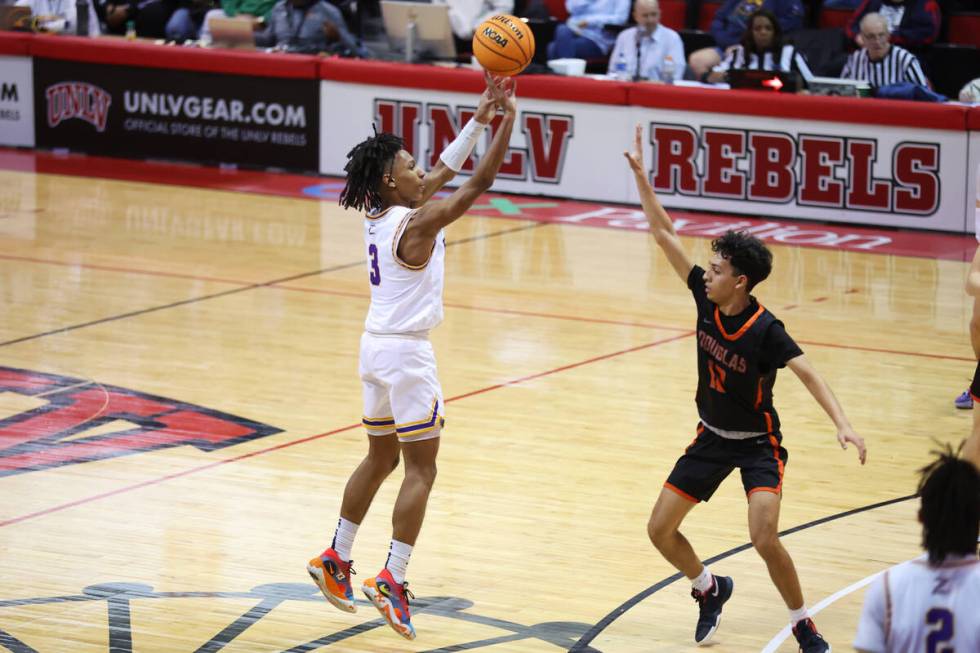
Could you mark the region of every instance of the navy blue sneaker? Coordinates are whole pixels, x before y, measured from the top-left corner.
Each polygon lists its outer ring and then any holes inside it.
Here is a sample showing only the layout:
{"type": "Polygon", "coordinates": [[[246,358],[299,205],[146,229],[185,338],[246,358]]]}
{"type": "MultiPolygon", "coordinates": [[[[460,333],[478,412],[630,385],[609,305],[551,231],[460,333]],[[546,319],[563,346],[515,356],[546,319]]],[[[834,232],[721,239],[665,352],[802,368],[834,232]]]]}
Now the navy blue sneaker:
{"type": "Polygon", "coordinates": [[[818,632],[812,620],[808,618],[797,622],[792,629],[794,635],[800,647],[800,653],[831,653],[831,647],[818,632]]]}
{"type": "Polygon", "coordinates": [[[712,576],[712,586],[704,593],[692,588],[692,596],[699,604],[700,612],[695,634],[695,643],[703,644],[709,641],[719,626],[722,607],[731,597],[734,586],[733,578],[727,577],[712,576]]]}

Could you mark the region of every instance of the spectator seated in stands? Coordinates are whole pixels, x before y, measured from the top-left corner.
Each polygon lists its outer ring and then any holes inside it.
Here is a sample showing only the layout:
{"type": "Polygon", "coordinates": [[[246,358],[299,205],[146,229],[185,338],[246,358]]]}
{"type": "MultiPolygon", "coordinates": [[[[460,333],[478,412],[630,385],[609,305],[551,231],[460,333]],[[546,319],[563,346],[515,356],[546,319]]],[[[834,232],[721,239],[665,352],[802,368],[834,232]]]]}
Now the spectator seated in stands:
{"type": "Polygon", "coordinates": [[[633,17],[637,24],[623,31],[618,35],[610,57],[610,73],[623,52],[627,65],[627,75],[636,80],[641,79],[667,81],[664,73],[672,68],[670,82],[683,78],[684,68],[684,47],[680,35],[675,31],[660,24],[661,13],[658,0],[636,0],[633,10],[633,17]],[[664,63],[669,56],[669,64],[665,68],[664,63]]]}
{"type": "Polygon", "coordinates": [[[98,2],[94,8],[101,23],[101,32],[106,34],[121,35],[125,34],[127,22],[134,21],[138,11],[138,3],[134,0],[109,0],[105,2],[98,2]]]}
{"type": "Polygon", "coordinates": [[[167,39],[180,42],[198,39],[206,15],[214,8],[211,0],[177,0],[177,7],[171,15],[165,26],[165,35],[167,39]]]}
{"type": "Polygon", "coordinates": [[[470,51],[472,38],[476,27],[489,18],[498,14],[514,14],[514,0],[433,0],[433,4],[444,4],[449,6],[449,18],[452,30],[458,42],[457,47],[465,46],[465,51],[470,51]]]}
{"type": "Polygon", "coordinates": [[[553,40],[547,47],[548,59],[567,58],[576,58],[593,59],[607,56],[614,43],[614,36],[606,30],[606,25],[624,25],[627,21],[630,10],[631,0],[566,0],[566,7],[569,13],[567,21],[557,27],[553,40]]]}
{"type": "Polygon", "coordinates": [[[321,0],[278,0],[270,12],[267,27],[256,35],[256,45],[270,47],[286,52],[303,53],[315,53],[326,52],[348,56],[369,57],[371,52],[349,32],[340,9],[321,0]]]}
{"type": "Polygon", "coordinates": [[[893,84],[910,83],[931,87],[915,55],[898,45],[891,45],[887,19],[876,13],[868,13],[861,20],[857,41],[861,48],[850,55],[841,74],[842,78],[868,82],[874,88],[893,84]]]}
{"type": "MultiPolygon", "coordinates": [[[[77,22],[76,4],[74,0],[16,0],[16,6],[28,6],[36,20],[38,31],[72,34],[76,34],[77,22]]],[[[101,33],[98,17],[90,1],[88,5],[88,36],[97,36],[101,33]]]]}
{"type": "Polygon", "coordinates": [[[212,39],[210,27],[211,18],[231,18],[238,17],[251,20],[254,31],[259,31],[267,22],[276,0],[221,0],[221,9],[213,9],[206,14],[199,36],[200,40],[206,43],[211,43],[212,39]]]}
{"type": "Polygon", "coordinates": [[[94,0],[96,3],[95,10],[101,22],[102,33],[123,36],[127,31],[128,23],[132,22],[137,36],[143,38],[162,39],[166,38],[166,25],[177,7],[172,0],[94,0]]]}
{"type": "Polygon", "coordinates": [[[866,0],[855,12],[846,30],[848,38],[856,41],[863,17],[871,13],[877,13],[885,19],[893,43],[908,49],[916,50],[932,43],[937,39],[940,30],[941,16],[939,6],[935,0],[866,0]]]}
{"type": "Polygon", "coordinates": [[[730,49],[723,60],[708,74],[708,81],[714,83],[724,81],[729,70],[738,69],[756,69],[798,73],[804,82],[809,83],[814,78],[803,54],[795,49],[794,44],[784,43],[783,34],[776,16],[770,10],[760,9],[751,16],[741,42],[730,49]]]}
{"type": "Polygon", "coordinates": [[[716,13],[712,22],[710,31],[715,41],[716,47],[699,49],[690,54],[688,63],[695,78],[705,81],[709,72],[721,62],[723,56],[739,42],[746,30],[749,17],[759,9],[767,9],[775,15],[782,31],[787,33],[802,27],[804,16],[804,8],[801,0],[728,0],[716,13]]]}

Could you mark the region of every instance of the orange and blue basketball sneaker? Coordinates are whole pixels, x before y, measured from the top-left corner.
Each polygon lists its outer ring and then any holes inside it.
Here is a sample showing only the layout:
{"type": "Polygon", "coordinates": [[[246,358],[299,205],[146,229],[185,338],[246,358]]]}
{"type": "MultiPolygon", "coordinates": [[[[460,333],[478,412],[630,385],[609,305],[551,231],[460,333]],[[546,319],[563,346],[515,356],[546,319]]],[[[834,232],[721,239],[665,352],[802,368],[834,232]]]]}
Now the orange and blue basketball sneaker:
{"type": "Polygon", "coordinates": [[[374,578],[366,580],[362,587],[362,591],[372,602],[391,627],[403,637],[409,640],[415,639],[416,633],[411,621],[409,606],[409,598],[414,599],[414,595],[407,589],[407,583],[399,584],[394,581],[388,569],[384,569],[374,578]]]}
{"type": "Polygon", "coordinates": [[[310,575],[328,601],[342,611],[353,613],[356,610],[350,576],[355,573],[352,567],[352,561],[343,562],[333,548],[328,548],[319,556],[309,561],[307,570],[310,575]]]}

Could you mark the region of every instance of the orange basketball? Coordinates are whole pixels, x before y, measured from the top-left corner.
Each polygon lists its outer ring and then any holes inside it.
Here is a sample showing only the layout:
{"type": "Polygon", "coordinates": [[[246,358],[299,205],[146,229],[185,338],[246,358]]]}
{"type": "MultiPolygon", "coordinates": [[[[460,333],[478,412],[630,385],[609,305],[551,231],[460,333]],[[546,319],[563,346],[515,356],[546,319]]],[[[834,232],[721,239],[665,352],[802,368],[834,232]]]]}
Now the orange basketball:
{"type": "Polygon", "coordinates": [[[481,65],[492,74],[507,76],[515,75],[525,69],[530,62],[535,52],[534,36],[526,22],[512,15],[498,14],[480,24],[474,33],[472,44],[474,54],[481,65]]]}

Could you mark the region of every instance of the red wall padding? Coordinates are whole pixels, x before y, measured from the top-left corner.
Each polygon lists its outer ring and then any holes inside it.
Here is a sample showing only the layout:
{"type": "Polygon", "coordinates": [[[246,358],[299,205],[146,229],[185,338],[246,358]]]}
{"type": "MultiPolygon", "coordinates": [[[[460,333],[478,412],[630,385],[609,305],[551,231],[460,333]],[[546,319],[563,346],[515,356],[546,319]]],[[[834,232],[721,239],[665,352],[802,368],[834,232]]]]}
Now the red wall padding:
{"type": "Polygon", "coordinates": [[[13,56],[19,55],[26,56],[29,52],[30,43],[34,40],[33,35],[25,33],[9,32],[0,32],[0,54],[4,55],[13,56]]]}

